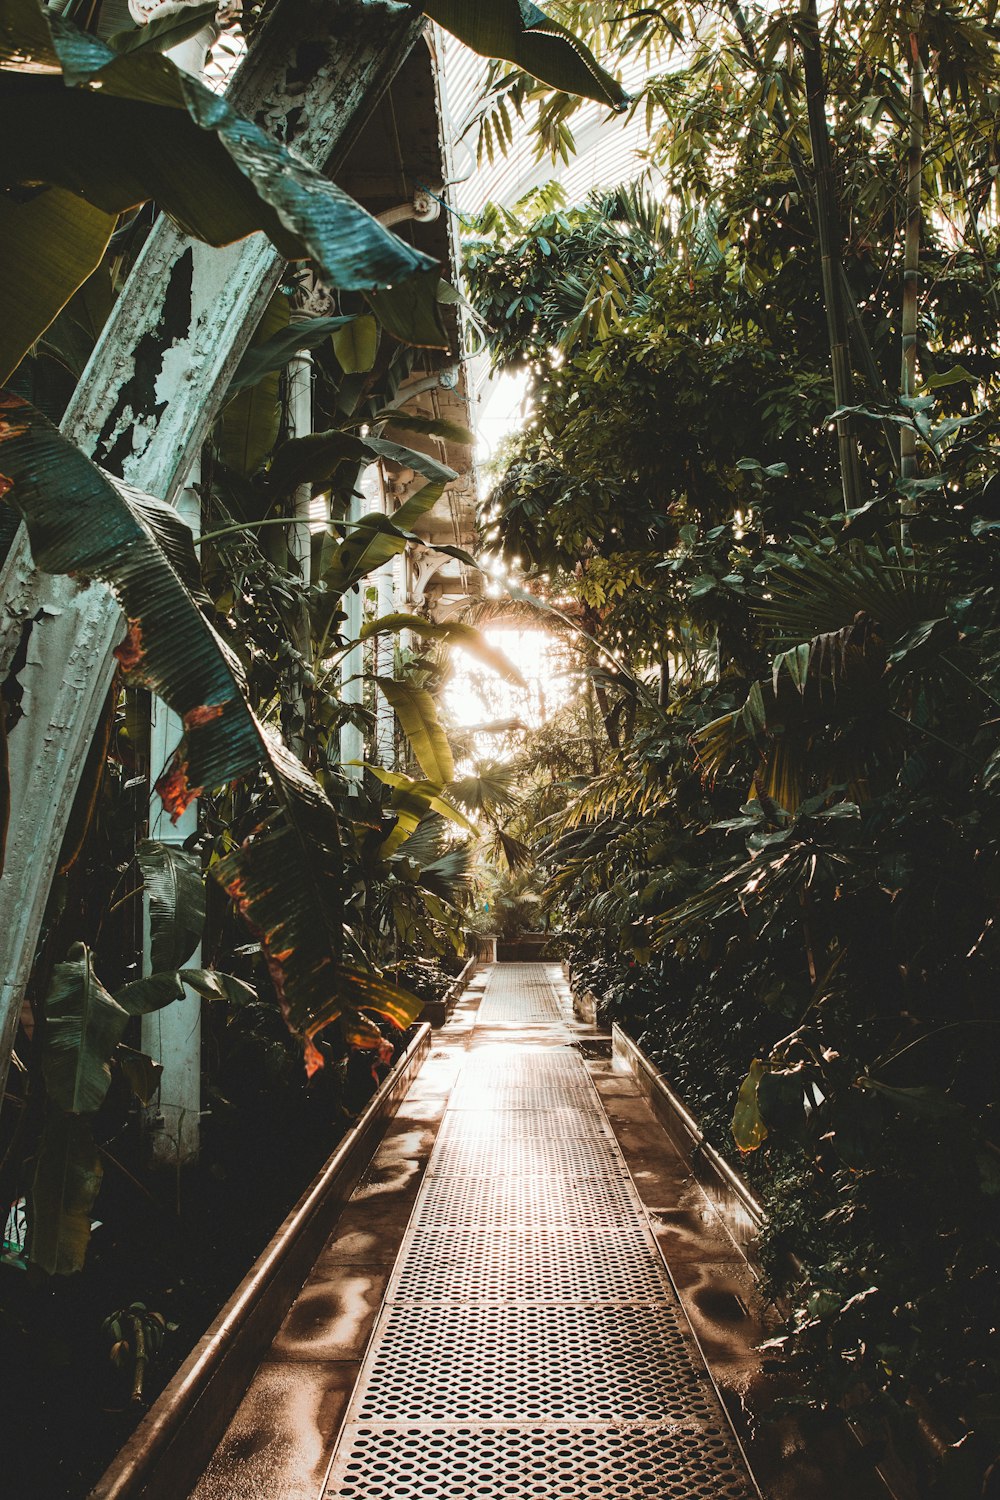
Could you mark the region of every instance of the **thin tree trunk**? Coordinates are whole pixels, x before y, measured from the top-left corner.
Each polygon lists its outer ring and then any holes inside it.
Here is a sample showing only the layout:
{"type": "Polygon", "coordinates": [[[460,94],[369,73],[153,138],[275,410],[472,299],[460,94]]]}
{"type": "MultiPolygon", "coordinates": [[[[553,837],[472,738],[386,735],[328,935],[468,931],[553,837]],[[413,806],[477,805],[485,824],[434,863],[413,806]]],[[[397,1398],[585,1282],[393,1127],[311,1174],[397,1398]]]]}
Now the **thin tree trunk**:
{"type": "MultiPolygon", "coordinates": [[[[802,0],[800,38],[806,87],[808,124],[813,163],[816,225],[829,338],[835,402],[838,408],[855,404],[854,382],[849,353],[848,327],[840,286],[840,232],[835,179],[826,113],[826,93],[821,54],[816,0],[802,0]]],[[[850,511],[860,506],[862,493],[858,449],[850,417],[838,417],[837,429],[844,507],[850,511]]]]}
{"type": "MultiPolygon", "coordinates": [[[[914,398],[917,378],[917,320],[918,316],[923,150],[925,103],[924,94],[924,71],[920,51],[920,28],[923,7],[918,4],[914,13],[914,28],[910,34],[911,65],[909,142],[907,157],[906,224],[903,279],[900,398],[914,398]]],[[[915,479],[919,473],[915,430],[907,425],[901,429],[900,476],[902,480],[915,479]]],[[[912,497],[904,496],[902,506],[904,516],[914,513],[915,505],[912,497]]]]}

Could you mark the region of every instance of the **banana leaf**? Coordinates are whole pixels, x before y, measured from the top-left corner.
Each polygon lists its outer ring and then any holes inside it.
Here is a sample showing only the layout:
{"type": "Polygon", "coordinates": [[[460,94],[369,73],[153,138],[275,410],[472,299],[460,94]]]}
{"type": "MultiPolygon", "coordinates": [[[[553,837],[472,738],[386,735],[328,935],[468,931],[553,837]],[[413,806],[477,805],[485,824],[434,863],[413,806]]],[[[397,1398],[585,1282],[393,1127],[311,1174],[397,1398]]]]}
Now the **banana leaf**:
{"type": "Polygon", "coordinates": [[[598,101],[621,111],[630,101],[619,83],[599,65],[590,52],[575,36],[529,0],[424,0],[422,10],[480,55],[512,62],[535,78],[559,90],[598,101]]]}
{"type": "Polygon", "coordinates": [[[444,789],[440,784],[427,780],[418,780],[373,764],[365,763],[366,771],[391,789],[389,808],[397,816],[395,825],[379,847],[379,853],[382,858],[387,858],[398,850],[413,835],[430,813],[453,823],[464,831],[475,834],[477,829],[466,817],[444,794],[444,789]]]}
{"type": "Polygon", "coordinates": [[[220,456],[228,468],[243,476],[250,476],[260,468],[274,448],[280,428],[280,365],[265,350],[288,337],[290,310],[288,298],[279,291],[269,302],[230,388],[231,396],[223,410],[218,429],[220,456]]]}
{"type": "Polygon", "coordinates": [[[449,782],[454,778],[455,770],[451,749],[439,720],[434,699],[427,690],[398,680],[376,677],[377,685],[394,712],[420,766],[428,780],[439,783],[449,782]]]}
{"type": "Polygon", "coordinates": [[[275,824],[212,868],[260,939],[288,1025],[307,1042],[307,1063],[314,1068],[320,1055],[311,1042],[317,1015],[343,1014],[346,1034],[369,1037],[378,1030],[356,1011],[357,1004],[371,1005],[372,985],[358,987],[342,972],[344,877],[336,810],[308,770],[257,721],[247,702],[240,665],[199,610],[183,579],[198,574],[190,533],[185,558],[180,556],[183,525],[171,509],[110,479],[29,404],[6,392],[0,399],[0,487],[25,519],[36,564],[45,570],[98,579],[110,585],[129,618],[128,635],[116,653],[125,675],[161,696],[182,720],[185,737],[156,787],[167,810],[177,816],[205,786],[217,786],[264,765],[282,809],[275,824]],[[157,526],[175,550],[172,559],[159,544],[157,526]]]}
{"type": "Polygon", "coordinates": [[[432,509],[444,492],[445,482],[428,482],[399,508],[390,519],[380,513],[364,517],[332,554],[322,579],[333,594],[342,594],[357,581],[405,550],[411,529],[422,516],[432,509]]]}
{"type": "Polygon", "coordinates": [[[373,620],[363,626],[359,638],[365,640],[377,635],[407,630],[432,639],[447,641],[449,645],[461,647],[513,685],[524,688],[526,684],[518,669],[503,653],[490,645],[479,631],[466,623],[453,621],[438,622],[413,614],[397,613],[373,620]]]}
{"type": "Polygon", "coordinates": [[[149,900],[151,935],[151,963],[154,971],[177,970],[191,957],[202,935],[206,911],[205,892],[200,862],[196,857],[175,846],[154,840],[144,840],[138,845],[137,856],[149,900]]]}
{"type": "Polygon", "coordinates": [[[13,193],[0,193],[0,233],[9,272],[0,281],[0,382],[4,381],[99,264],[107,248],[116,223],[116,215],[103,210],[66,189],[49,186],[21,198],[13,193]]]}
{"type": "Polygon", "coordinates": [[[369,314],[348,320],[345,327],[334,333],[332,341],[335,355],[345,374],[365,374],[373,368],[378,348],[378,328],[375,318],[369,314]]]}
{"type": "Polygon", "coordinates": [[[91,1213],[101,1184],[103,1169],[88,1117],[49,1110],[36,1157],[34,1174],[28,1196],[28,1223],[27,1254],[30,1262],[49,1274],[67,1275],[82,1269],[91,1232],[91,1213]]]}
{"type": "Polygon", "coordinates": [[[446,419],[432,417],[419,413],[409,413],[403,408],[387,408],[378,412],[372,420],[374,424],[385,424],[393,427],[437,437],[453,443],[472,446],[476,442],[473,433],[463,425],[446,419]]]}
{"type": "Polygon", "coordinates": [[[90,953],[82,943],[72,945],[67,961],[56,965],[45,1003],[45,1024],[42,1064],[49,1099],[66,1113],[92,1114],[101,1106],[111,1082],[110,1059],[127,1026],[130,1014],[102,986],[93,972],[90,953]]]}
{"type": "MultiPolygon", "coordinates": [[[[238,365],[229,388],[231,394],[254,385],[265,376],[283,369],[294,355],[301,350],[315,348],[344,330],[357,320],[351,317],[338,316],[326,318],[314,318],[307,321],[288,324],[266,338],[254,340],[238,365]]],[[[282,293],[278,295],[287,307],[287,300],[282,293]]]]}
{"type": "MultiPolygon", "coordinates": [[[[7,374],[102,258],[114,215],[152,198],[191,236],[221,246],[263,229],[285,257],[314,259],[331,286],[366,291],[387,286],[405,300],[407,280],[418,273],[438,275],[431,260],[392,234],[343,191],[155,49],[140,48],[120,53],[34,0],[6,0],[0,18],[0,186],[22,192],[44,183],[84,200],[100,214],[90,216],[88,241],[78,235],[72,256],[60,236],[28,234],[31,218],[8,206],[6,217],[29,243],[10,280],[20,287],[23,264],[29,285],[43,287],[21,309],[12,332],[0,327],[0,369],[7,374]]],[[[56,199],[37,215],[57,213],[56,199]]]]}

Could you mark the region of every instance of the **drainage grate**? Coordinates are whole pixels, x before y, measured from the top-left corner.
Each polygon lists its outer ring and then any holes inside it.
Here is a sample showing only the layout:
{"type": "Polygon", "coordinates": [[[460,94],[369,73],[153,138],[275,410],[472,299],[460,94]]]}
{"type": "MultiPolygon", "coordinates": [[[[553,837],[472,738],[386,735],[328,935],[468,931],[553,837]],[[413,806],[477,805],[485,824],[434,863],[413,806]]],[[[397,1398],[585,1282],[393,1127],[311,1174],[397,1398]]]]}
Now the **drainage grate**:
{"type": "Polygon", "coordinates": [[[390,1301],[546,1300],[567,1301],[669,1299],[669,1283],[656,1256],[650,1235],[640,1226],[611,1230],[597,1228],[483,1229],[426,1228],[419,1224],[410,1233],[389,1292],[390,1301]]]}
{"type": "Polygon", "coordinates": [[[528,1108],[544,1110],[567,1107],[589,1109],[597,1116],[595,1090],[587,1078],[571,1080],[558,1076],[554,1078],[515,1082],[489,1075],[484,1078],[462,1078],[449,1103],[449,1109],[473,1109],[528,1108]]]}
{"type": "Polygon", "coordinates": [[[491,1176],[474,1179],[441,1174],[429,1182],[420,1204],[419,1222],[424,1225],[481,1225],[485,1227],[530,1227],[560,1225],[617,1227],[623,1223],[637,1222],[631,1185],[623,1175],[580,1177],[542,1175],[513,1177],[491,1176]]]}
{"type": "Polygon", "coordinates": [[[489,1109],[448,1111],[441,1128],[439,1139],[446,1143],[459,1139],[487,1138],[496,1140],[610,1136],[611,1132],[605,1118],[595,1109],[556,1108],[544,1110],[489,1109]]]}
{"type": "Polygon", "coordinates": [[[477,1014],[477,1026],[500,1021],[515,1021],[524,1024],[535,1024],[541,1022],[558,1022],[562,1019],[557,992],[550,976],[559,973],[555,966],[510,964],[494,969],[491,973],[484,997],[477,1014]]]}
{"type": "Polygon", "coordinates": [[[718,1426],[718,1413],[703,1373],[699,1376],[690,1354],[678,1311],[668,1306],[597,1304],[561,1306],[480,1304],[462,1307],[391,1307],[377,1332],[365,1382],[355,1404],[354,1419],[362,1422],[386,1420],[400,1423],[522,1421],[544,1423],[609,1421],[718,1426]]]}
{"type": "Polygon", "coordinates": [[[361,1424],[349,1426],[324,1491],[328,1500],[497,1500],[748,1500],[752,1493],[722,1429],[692,1431],[657,1428],[592,1426],[573,1428],[434,1426],[425,1429],[361,1424]]]}
{"type": "Polygon", "coordinates": [[[606,1135],[554,1136],[545,1131],[532,1135],[515,1136],[509,1131],[502,1133],[498,1129],[490,1134],[447,1131],[439,1141],[436,1152],[428,1168],[428,1180],[439,1176],[462,1177],[506,1177],[566,1174],[581,1175],[626,1174],[625,1162],[609,1131],[606,1135]]]}

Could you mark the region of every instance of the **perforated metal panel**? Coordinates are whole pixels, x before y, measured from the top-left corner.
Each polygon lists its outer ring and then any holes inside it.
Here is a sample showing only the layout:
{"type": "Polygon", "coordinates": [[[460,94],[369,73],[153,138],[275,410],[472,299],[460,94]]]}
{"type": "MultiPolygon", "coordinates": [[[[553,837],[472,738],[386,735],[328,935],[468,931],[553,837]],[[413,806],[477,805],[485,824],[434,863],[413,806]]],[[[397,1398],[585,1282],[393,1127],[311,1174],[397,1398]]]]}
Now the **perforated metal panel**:
{"type": "Polygon", "coordinates": [[[371,1372],[357,1410],[357,1421],[529,1421],[539,1423],[595,1420],[682,1423],[718,1421],[712,1396],[697,1371],[683,1335],[679,1312],[668,1306],[481,1304],[458,1308],[395,1307],[382,1324],[373,1352],[371,1372]]]}
{"type": "Polygon", "coordinates": [[[493,1500],[671,1500],[746,1500],[751,1493],[741,1466],[722,1428],[682,1429],[594,1426],[554,1428],[475,1426],[435,1426],[353,1425],[345,1433],[345,1440],[326,1489],[327,1500],[493,1500]]]}
{"type": "Polygon", "coordinates": [[[470,1136],[455,1133],[439,1143],[436,1154],[428,1170],[428,1180],[442,1174],[451,1177],[508,1177],[539,1174],[546,1176],[559,1173],[600,1175],[612,1172],[625,1175],[625,1163],[609,1131],[603,1136],[553,1137],[543,1131],[527,1136],[501,1135],[498,1127],[493,1133],[470,1136]]]}
{"type": "Polygon", "coordinates": [[[589,1109],[567,1107],[546,1109],[493,1109],[448,1111],[441,1129],[441,1140],[448,1144],[457,1139],[470,1140],[484,1137],[499,1140],[543,1138],[559,1139],[588,1136],[610,1137],[611,1131],[606,1121],[589,1109]]]}
{"type": "Polygon", "coordinates": [[[566,1037],[555,986],[557,971],[542,965],[503,965],[491,969],[479,1023],[522,1021],[524,1038],[471,1049],[450,1100],[327,1480],[326,1500],[605,1500],[749,1500],[756,1492],[682,1311],[592,1081],[579,1055],[565,1046],[539,1045],[530,1027],[548,1018],[552,1037],[566,1037]]]}
{"type": "Polygon", "coordinates": [[[498,1022],[516,1022],[530,1024],[559,1021],[561,1017],[558,997],[553,978],[558,972],[557,967],[538,964],[502,964],[493,968],[477,1018],[477,1024],[485,1026],[498,1022]]]}
{"type": "Polygon", "coordinates": [[[479,1225],[494,1228],[532,1228],[543,1219],[547,1226],[588,1226],[617,1228],[631,1212],[631,1185],[623,1175],[580,1177],[545,1175],[512,1177],[492,1176],[475,1179],[438,1174],[428,1185],[423,1206],[423,1222],[437,1226],[479,1225]]]}
{"type": "Polygon", "coordinates": [[[521,1300],[624,1300],[664,1298],[669,1295],[669,1283],[655,1257],[651,1236],[638,1224],[611,1230],[570,1228],[500,1229],[428,1228],[422,1222],[408,1240],[390,1287],[389,1298],[408,1301],[521,1300]]]}

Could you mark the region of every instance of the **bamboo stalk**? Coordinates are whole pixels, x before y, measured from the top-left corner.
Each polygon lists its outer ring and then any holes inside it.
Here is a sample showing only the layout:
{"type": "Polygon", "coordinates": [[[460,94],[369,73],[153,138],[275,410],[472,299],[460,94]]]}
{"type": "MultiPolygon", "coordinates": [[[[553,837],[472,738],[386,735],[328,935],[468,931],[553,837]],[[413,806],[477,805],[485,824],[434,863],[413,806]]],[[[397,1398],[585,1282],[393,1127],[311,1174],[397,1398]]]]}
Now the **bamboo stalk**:
{"type": "MultiPolygon", "coordinates": [[[[813,164],[813,183],[824,301],[826,310],[835,401],[838,408],[854,404],[854,380],[849,354],[848,327],[843,300],[840,293],[839,254],[840,238],[835,179],[826,114],[826,94],[821,55],[816,0],[802,0],[800,39],[806,88],[808,125],[813,164]]],[[[844,506],[846,510],[853,510],[861,504],[861,479],[857,446],[850,417],[838,417],[837,432],[844,506]]]]}
{"type": "MultiPolygon", "coordinates": [[[[901,330],[900,398],[912,398],[915,393],[917,373],[917,331],[919,292],[919,268],[925,99],[924,94],[924,70],[920,52],[920,31],[923,7],[919,2],[914,8],[913,25],[909,38],[911,58],[909,139],[907,156],[906,215],[901,330]]],[[[914,427],[905,426],[901,429],[900,452],[900,476],[903,480],[917,478],[919,468],[914,427]]],[[[901,508],[904,516],[914,513],[915,505],[912,499],[904,496],[901,508]]]]}
{"type": "MultiPolygon", "coordinates": [[[[873,397],[887,407],[891,405],[891,398],[875,359],[868,333],[840,255],[836,260],[838,290],[847,316],[850,339],[862,367],[873,397]]],[[[791,132],[789,122],[780,104],[776,99],[770,109],[770,114],[777,131],[786,138],[790,165],[798,188],[805,202],[811,205],[815,217],[815,197],[808,170],[800,149],[791,132]]],[[[764,76],[764,68],[746,16],[738,0],[726,0],[726,6],[752,66],[760,78],[764,76]]],[[[896,425],[884,418],[880,424],[891,464],[898,473],[899,466],[899,437],[896,425]]]]}

